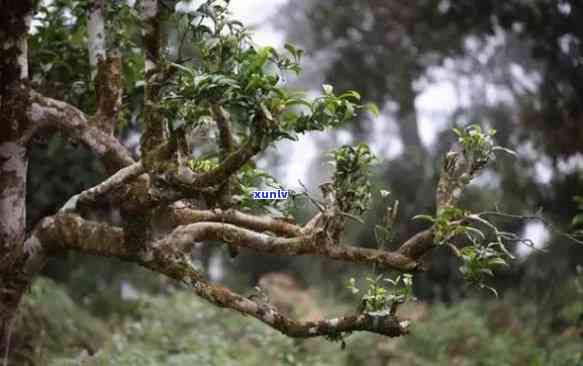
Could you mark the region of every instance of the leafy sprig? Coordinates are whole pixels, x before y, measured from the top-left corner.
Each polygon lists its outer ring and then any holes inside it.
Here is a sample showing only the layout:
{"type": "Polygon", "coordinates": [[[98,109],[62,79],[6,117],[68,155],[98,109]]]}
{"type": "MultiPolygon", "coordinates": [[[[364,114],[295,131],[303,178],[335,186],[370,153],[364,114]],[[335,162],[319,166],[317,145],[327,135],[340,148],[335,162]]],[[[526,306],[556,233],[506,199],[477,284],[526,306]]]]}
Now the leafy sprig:
{"type": "Polygon", "coordinates": [[[336,201],[341,211],[348,213],[362,214],[367,210],[372,196],[371,185],[369,180],[370,166],[376,162],[376,159],[366,144],[359,144],[355,146],[345,145],[338,149],[331,152],[330,155],[333,159],[332,163],[335,168],[333,179],[333,184],[336,194],[336,201]]]}
{"type": "Polygon", "coordinates": [[[383,273],[375,277],[366,277],[367,287],[364,291],[356,286],[356,279],[350,278],[347,287],[354,296],[359,296],[359,304],[358,308],[360,313],[381,313],[385,312],[393,315],[397,305],[408,301],[412,301],[416,300],[413,294],[413,275],[409,274],[402,274],[393,279],[386,277],[383,273]]]}

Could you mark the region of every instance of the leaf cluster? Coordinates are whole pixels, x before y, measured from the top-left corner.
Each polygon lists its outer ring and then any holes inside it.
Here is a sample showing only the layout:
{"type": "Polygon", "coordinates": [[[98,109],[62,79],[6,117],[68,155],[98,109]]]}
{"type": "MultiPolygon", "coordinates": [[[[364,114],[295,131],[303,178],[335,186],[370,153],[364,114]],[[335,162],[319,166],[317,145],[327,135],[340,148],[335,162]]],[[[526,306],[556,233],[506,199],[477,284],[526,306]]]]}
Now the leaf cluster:
{"type": "MultiPolygon", "coordinates": [[[[485,276],[494,276],[493,270],[500,266],[507,266],[507,259],[514,258],[506,248],[505,241],[526,241],[513,234],[499,230],[496,225],[477,214],[473,214],[469,211],[453,206],[451,201],[446,202],[446,207],[438,207],[436,216],[428,215],[418,215],[413,218],[429,221],[432,225],[435,246],[448,246],[461,261],[460,270],[466,280],[481,287],[489,289],[496,294],[494,289],[485,285],[484,280],[485,276]],[[489,236],[484,229],[490,230],[489,236]]],[[[446,163],[444,172],[446,185],[445,190],[452,194],[453,189],[459,189],[470,183],[477,173],[496,158],[494,152],[500,150],[514,155],[515,153],[508,149],[495,145],[493,138],[495,130],[483,131],[479,125],[471,125],[463,129],[454,128],[453,131],[457,136],[462,149],[463,163],[458,160],[459,152],[450,152],[446,157],[446,163]]]]}
{"type": "Polygon", "coordinates": [[[461,261],[460,271],[468,282],[490,290],[497,296],[496,290],[484,284],[485,276],[494,276],[493,270],[503,266],[508,266],[507,259],[515,259],[506,247],[505,240],[514,240],[515,235],[501,231],[491,222],[471,212],[454,207],[448,207],[441,210],[435,218],[429,215],[418,215],[413,218],[427,220],[433,224],[434,236],[434,244],[438,246],[448,246],[461,261]],[[494,240],[489,240],[492,236],[484,232],[484,227],[492,231],[494,240]],[[459,243],[462,238],[466,242],[459,243]],[[472,224],[481,224],[479,226],[472,224]]]}
{"type": "Polygon", "coordinates": [[[322,96],[309,100],[301,93],[290,91],[285,87],[287,75],[301,73],[300,62],[304,52],[290,44],[286,44],[283,51],[270,47],[259,47],[251,40],[249,30],[240,22],[232,19],[224,1],[207,1],[185,15],[188,20],[187,33],[197,54],[193,59],[166,63],[165,68],[173,70],[174,78],[165,82],[162,108],[172,123],[197,124],[201,118],[213,118],[210,106],[219,105],[228,111],[237,133],[242,137],[260,134],[267,137],[261,144],[262,148],[281,139],[297,139],[297,134],[339,126],[355,117],[357,110],[367,108],[374,111],[374,107],[359,105],[360,95],[353,90],[335,96],[332,86],[324,84],[322,96]]]}
{"type": "Polygon", "coordinates": [[[333,186],[336,193],[336,201],[341,211],[348,213],[355,213],[359,215],[366,211],[372,197],[371,184],[369,180],[370,166],[376,162],[376,158],[372,153],[367,145],[362,143],[355,146],[346,145],[334,150],[329,154],[334,158],[332,163],[335,167],[333,179],[333,186]]]}
{"type": "MultiPolygon", "coordinates": [[[[373,278],[367,276],[366,281],[368,285],[366,289],[360,297],[359,312],[364,313],[389,312],[395,304],[399,304],[416,299],[413,294],[413,275],[408,273],[397,276],[394,280],[381,274],[373,278]]],[[[355,278],[350,278],[347,287],[355,297],[360,294],[362,290],[357,287],[355,278]]]]}
{"type": "Polygon", "coordinates": [[[254,200],[252,197],[252,191],[262,190],[269,188],[273,189],[286,190],[274,177],[265,171],[254,167],[249,164],[240,169],[235,178],[237,191],[233,197],[239,206],[243,207],[244,210],[266,212],[275,217],[280,217],[288,215],[293,204],[293,200],[280,200],[270,199],[254,200]]]}
{"type": "Polygon", "coordinates": [[[493,138],[497,132],[494,128],[484,132],[478,124],[472,124],[463,129],[453,128],[453,132],[455,133],[462,148],[462,153],[468,165],[467,170],[460,178],[462,184],[468,184],[475,175],[487,165],[496,159],[495,151],[503,151],[514,156],[517,154],[514,151],[500,146],[495,145],[493,138]]]}
{"type": "Polygon", "coordinates": [[[399,208],[399,201],[397,200],[391,201],[391,192],[384,190],[380,190],[381,199],[386,205],[384,216],[380,224],[375,225],[374,233],[376,242],[379,249],[383,249],[384,247],[392,242],[396,234],[395,230],[399,208]]]}

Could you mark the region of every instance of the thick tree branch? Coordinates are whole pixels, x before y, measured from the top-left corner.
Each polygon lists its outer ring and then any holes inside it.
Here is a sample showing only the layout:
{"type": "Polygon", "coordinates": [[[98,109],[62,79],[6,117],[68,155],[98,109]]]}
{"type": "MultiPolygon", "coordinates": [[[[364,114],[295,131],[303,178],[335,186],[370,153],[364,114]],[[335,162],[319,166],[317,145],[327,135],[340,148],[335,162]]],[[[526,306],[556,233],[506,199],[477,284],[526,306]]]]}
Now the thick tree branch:
{"type": "Polygon", "coordinates": [[[96,93],[97,110],[95,115],[91,120],[92,124],[109,134],[113,134],[117,120],[117,116],[121,108],[122,100],[121,55],[118,51],[110,52],[106,52],[105,13],[106,6],[104,0],[91,0],[89,4],[88,37],[88,42],[89,58],[91,69],[91,75],[94,80],[96,93]]]}
{"type": "Polygon", "coordinates": [[[436,194],[436,200],[437,214],[441,209],[454,206],[456,201],[455,192],[458,187],[459,179],[459,165],[457,153],[449,152],[444,158],[440,172],[440,176],[437,187],[436,194]]]}
{"type": "Polygon", "coordinates": [[[20,264],[23,258],[17,254],[21,251],[25,236],[27,164],[28,158],[26,147],[18,143],[20,138],[28,123],[25,113],[29,100],[27,91],[29,71],[28,66],[28,48],[27,39],[33,8],[33,2],[29,0],[15,1],[1,1],[0,2],[0,149],[0,361],[4,366],[8,366],[8,355],[11,348],[11,337],[17,308],[32,278],[20,274],[20,264]]]}
{"type": "Polygon", "coordinates": [[[106,180],[96,186],[93,187],[71,197],[61,209],[62,212],[75,211],[80,203],[82,204],[95,202],[99,197],[104,195],[119,187],[123,184],[141,175],[145,171],[140,161],[120,170],[106,180]]]}
{"type": "Polygon", "coordinates": [[[234,246],[247,248],[262,254],[295,256],[302,255],[312,255],[354,263],[375,264],[380,267],[402,271],[414,271],[417,267],[417,262],[399,252],[390,252],[337,244],[330,244],[323,230],[318,230],[308,235],[290,238],[283,238],[261,233],[230,224],[214,222],[199,222],[192,224],[177,227],[172,233],[154,243],[153,247],[173,247],[182,252],[189,252],[196,241],[212,240],[222,241],[234,246]]]}
{"type": "MultiPolygon", "coordinates": [[[[226,110],[221,105],[213,103],[211,105],[211,109],[219,131],[220,162],[223,162],[227,157],[235,148],[234,136],[233,136],[230,116],[226,110]]],[[[228,178],[219,186],[218,197],[219,203],[221,208],[226,208],[230,207],[231,197],[230,198],[232,179],[228,178]]],[[[233,256],[236,255],[236,251],[231,249],[233,256]]]]}
{"type": "MultiPolygon", "coordinates": [[[[325,216],[321,213],[316,214],[304,227],[300,227],[283,219],[279,219],[268,216],[258,216],[240,212],[234,209],[224,210],[197,210],[189,208],[179,202],[174,205],[172,212],[174,225],[185,227],[174,231],[178,243],[187,247],[196,241],[209,240],[219,240],[226,241],[233,237],[238,239],[231,244],[241,246],[266,254],[295,255],[320,255],[333,259],[362,263],[375,263],[382,267],[387,267],[403,271],[410,271],[417,268],[419,259],[434,247],[432,229],[425,230],[414,235],[400,246],[398,250],[391,252],[344,245],[326,244],[330,240],[323,231],[325,216]],[[288,240],[268,235],[263,232],[269,232],[289,239],[288,240]],[[204,226],[191,226],[198,223],[204,226]],[[222,224],[231,224],[226,226],[222,224]]],[[[337,243],[337,239],[332,242],[337,243]]]]}
{"type": "Polygon", "coordinates": [[[400,246],[398,252],[407,257],[415,261],[419,260],[422,256],[432,249],[434,248],[433,235],[433,229],[427,229],[416,234],[400,246]]]}
{"type": "Polygon", "coordinates": [[[120,54],[116,52],[112,52],[104,59],[99,60],[97,66],[97,74],[95,80],[95,84],[97,101],[97,110],[95,116],[91,119],[92,125],[94,125],[109,135],[113,135],[114,130],[117,123],[117,119],[122,107],[122,97],[123,93],[122,86],[122,79],[121,75],[122,63],[120,54]]]}
{"type": "Polygon", "coordinates": [[[31,91],[31,104],[27,112],[28,117],[32,125],[21,138],[20,142],[24,144],[29,142],[36,134],[43,130],[55,130],[89,147],[105,165],[115,171],[134,163],[134,161],[127,149],[114,137],[89,124],[87,116],[78,109],[68,103],[43,96],[35,92],[31,91]]]}
{"type": "Polygon", "coordinates": [[[196,241],[216,240],[251,249],[264,254],[275,254],[296,255],[307,254],[316,252],[316,241],[309,236],[302,237],[284,238],[273,236],[242,228],[231,224],[215,222],[199,222],[177,227],[172,233],[156,242],[153,246],[170,246],[178,248],[182,251],[189,252],[196,241]]]}
{"type": "MultiPolygon", "coordinates": [[[[0,194],[0,255],[0,270],[12,271],[12,265],[15,261],[13,250],[22,244],[25,234],[26,200],[26,190],[28,159],[26,147],[18,141],[29,123],[24,112],[29,101],[26,84],[28,77],[28,56],[27,35],[30,24],[32,9],[32,1],[23,1],[17,5],[0,3],[2,7],[0,18],[0,194]]],[[[0,344],[1,346],[5,335],[0,328],[0,344]]],[[[5,326],[4,322],[0,319],[0,327],[5,326]]],[[[4,314],[0,307],[0,317],[4,314]]]]}
{"type": "Polygon", "coordinates": [[[89,13],[87,26],[88,38],[89,61],[91,68],[92,78],[96,76],[97,66],[99,62],[105,60],[105,30],[104,13],[105,7],[104,0],[89,0],[89,13]]]}
{"type": "Polygon", "coordinates": [[[66,250],[72,250],[93,255],[113,257],[140,264],[145,267],[191,286],[196,294],[214,304],[221,307],[228,308],[252,316],[288,336],[302,338],[330,335],[339,335],[343,332],[366,331],[393,337],[407,334],[409,322],[386,313],[365,313],[324,320],[300,322],[286,317],[270,304],[261,303],[240,295],[221,285],[208,283],[193,267],[187,256],[175,250],[176,246],[152,246],[148,257],[135,257],[124,243],[124,236],[121,229],[102,224],[87,221],[76,215],[59,215],[46,219],[38,226],[33,235],[34,241],[43,243],[48,253],[66,250]]]}
{"type": "MultiPolygon", "coordinates": [[[[256,136],[251,138],[241,147],[227,156],[225,160],[217,167],[205,173],[198,173],[186,167],[176,172],[171,171],[166,173],[169,183],[186,195],[202,191],[206,188],[222,184],[247,163],[261,150],[260,143],[261,138],[256,136]]],[[[167,144],[163,144],[154,150],[154,154],[159,156],[157,158],[168,156],[167,148],[167,144]]]]}
{"type": "Polygon", "coordinates": [[[227,156],[223,162],[216,168],[206,173],[195,176],[192,182],[193,185],[199,188],[207,187],[219,184],[223,182],[227,179],[234,173],[243,167],[253,157],[261,150],[259,143],[252,137],[246,144],[227,156]]]}
{"type": "Polygon", "coordinates": [[[259,232],[263,232],[268,231],[286,237],[297,237],[303,234],[301,227],[292,223],[288,222],[283,219],[274,218],[270,216],[258,216],[245,213],[233,209],[223,210],[219,209],[207,210],[195,210],[184,206],[177,203],[173,209],[173,219],[176,226],[190,224],[198,222],[215,222],[228,223],[259,232]]]}
{"type": "Polygon", "coordinates": [[[215,121],[216,121],[219,132],[219,141],[221,153],[221,160],[225,160],[228,155],[233,151],[235,146],[231,125],[230,118],[224,108],[216,104],[212,104],[212,110],[215,121]]]}
{"type": "Polygon", "coordinates": [[[142,29],[145,57],[145,68],[144,72],[145,82],[144,105],[144,126],[141,138],[141,150],[143,163],[147,171],[156,172],[160,170],[155,151],[167,142],[167,130],[164,117],[161,111],[161,92],[162,72],[160,63],[161,59],[161,26],[159,5],[157,0],[142,0],[142,29]]]}
{"type": "Polygon", "coordinates": [[[238,311],[243,314],[250,315],[286,335],[291,337],[304,338],[323,336],[338,336],[343,332],[366,331],[393,337],[404,335],[408,333],[409,321],[399,319],[392,315],[367,313],[340,317],[338,318],[315,321],[297,321],[289,318],[282,314],[273,306],[269,304],[262,304],[242,296],[223,286],[210,284],[192,277],[191,281],[197,294],[216,305],[238,311]]]}
{"type": "Polygon", "coordinates": [[[85,220],[81,216],[74,214],[57,214],[57,215],[44,218],[35,228],[27,241],[26,247],[29,253],[40,253],[39,245],[42,245],[42,250],[45,255],[55,254],[64,250],[74,250],[86,254],[107,257],[115,257],[121,259],[129,260],[133,259],[133,254],[126,246],[124,240],[124,233],[122,229],[108,224],[85,220]]]}

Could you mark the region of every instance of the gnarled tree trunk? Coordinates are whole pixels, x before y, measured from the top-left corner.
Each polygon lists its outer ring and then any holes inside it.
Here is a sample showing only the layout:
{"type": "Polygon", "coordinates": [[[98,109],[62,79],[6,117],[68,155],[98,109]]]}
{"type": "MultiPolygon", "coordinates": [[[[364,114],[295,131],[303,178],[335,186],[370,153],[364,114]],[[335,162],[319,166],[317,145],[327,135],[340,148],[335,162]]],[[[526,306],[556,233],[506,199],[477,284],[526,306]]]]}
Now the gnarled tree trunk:
{"type": "Polygon", "coordinates": [[[11,325],[20,301],[25,290],[28,286],[30,280],[27,275],[22,273],[22,260],[21,256],[25,233],[25,194],[27,161],[26,150],[16,142],[8,140],[0,143],[0,265],[0,349],[3,355],[7,352],[9,345],[11,325]]]}
{"type": "Polygon", "coordinates": [[[5,364],[9,344],[12,325],[19,303],[30,282],[30,278],[23,269],[24,259],[26,184],[28,161],[26,147],[19,141],[27,123],[26,112],[28,108],[28,94],[26,82],[28,77],[27,48],[26,38],[32,9],[32,1],[11,2],[2,0],[0,4],[2,11],[0,18],[0,351],[5,364]]]}

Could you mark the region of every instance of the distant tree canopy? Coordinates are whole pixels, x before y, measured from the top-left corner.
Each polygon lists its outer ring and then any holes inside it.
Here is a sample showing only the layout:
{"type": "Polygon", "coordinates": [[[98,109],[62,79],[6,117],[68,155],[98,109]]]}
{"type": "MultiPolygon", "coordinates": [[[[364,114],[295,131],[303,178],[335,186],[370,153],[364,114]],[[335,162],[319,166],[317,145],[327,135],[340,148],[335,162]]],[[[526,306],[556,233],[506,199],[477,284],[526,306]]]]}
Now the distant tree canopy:
{"type": "Polygon", "coordinates": [[[582,152],[583,130],[583,65],[581,61],[583,54],[583,28],[580,21],[583,16],[583,4],[579,1],[571,0],[551,1],[543,0],[521,1],[502,1],[490,0],[477,3],[470,1],[452,1],[444,14],[469,32],[480,34],[494,34],[496,28],[500,27],[526,44],[535,60],[539,61],[543,67],[539,71],[542,79],[538,91],[537,101],[524,116],[523,121],[527,127],[532,127],[542,132],[541,143],[550,154],[564,157],[582,152]]]}

